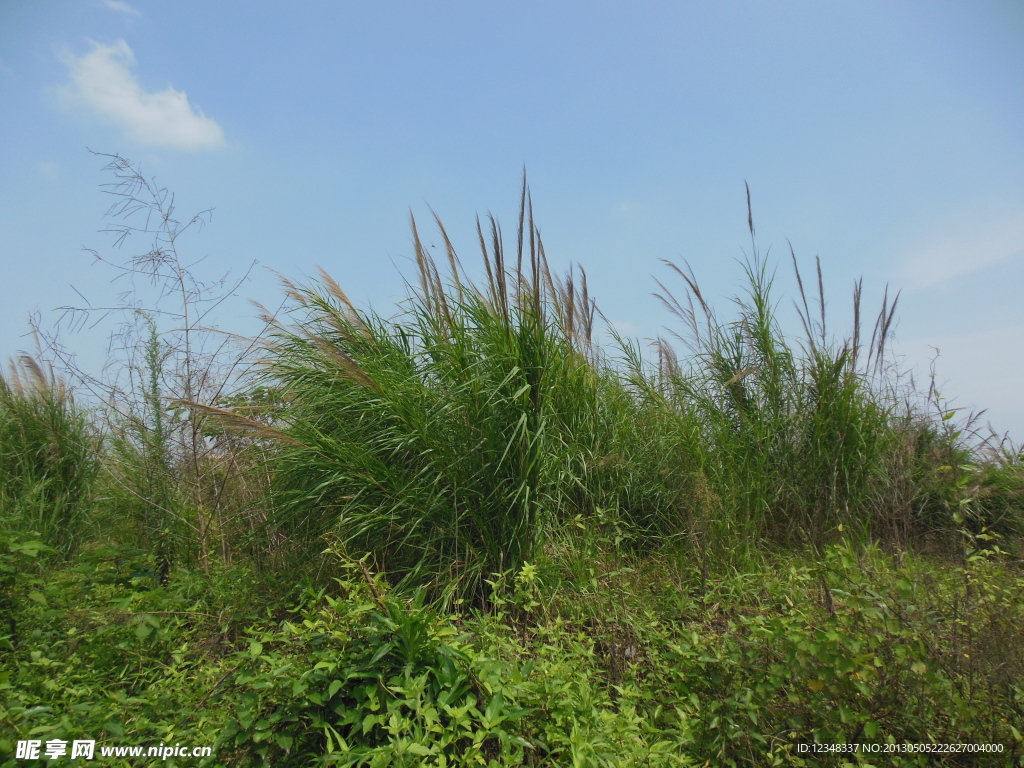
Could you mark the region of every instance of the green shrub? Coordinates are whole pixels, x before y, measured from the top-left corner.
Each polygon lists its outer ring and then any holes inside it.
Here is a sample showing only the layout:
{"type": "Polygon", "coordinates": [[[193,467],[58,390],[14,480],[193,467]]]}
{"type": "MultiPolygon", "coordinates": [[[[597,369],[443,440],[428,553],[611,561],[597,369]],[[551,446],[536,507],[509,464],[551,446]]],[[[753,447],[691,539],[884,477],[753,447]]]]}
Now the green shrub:
{"type": "MultiPolygon", "coordinates": [[[[253,618],[249,611],[248,574],[228,573],[205,577],[178,571],[171,585],[160,587],[153,554],[128,546],[84,547],[73,567],[32,572],[19,552],[23,577],[19,578],[18,645],[0,652],[0,766],[21,765],[13,759],[17,739],[95,739],[97,760],[101,746],[155,746],[161,742],[213,746],[231,714],[216,702],[218,688],[237,665],[230,663],[236,635],[253,618]]],[[[127,759],[112,765],[130,765],[127,759]]]]}
{"type": "Polygon", "coordinates": [[[255,765],[424,766],[518,765],[529,743],[508,731],[527,711],[517,707],[500,673],[505,669],[482,658],[460,643],[456,630],[418,601],[409,603],[388,593],[382,584],[338,579],[343,595],[336,599],[321,593],[303,609],[301,623],[283,622],[280,627],[257,633],[241,655],[243,671],[234,678],[235,718],[221,735],[221,755],[237,753],[239,760],[255,765]]]}

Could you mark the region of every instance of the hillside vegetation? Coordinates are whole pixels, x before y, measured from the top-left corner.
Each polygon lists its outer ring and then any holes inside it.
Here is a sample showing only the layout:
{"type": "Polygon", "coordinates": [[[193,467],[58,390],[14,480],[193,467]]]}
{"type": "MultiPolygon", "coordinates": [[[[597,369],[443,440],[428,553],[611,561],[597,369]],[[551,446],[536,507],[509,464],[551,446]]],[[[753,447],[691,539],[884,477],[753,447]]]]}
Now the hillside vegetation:
{"type": "Polygon", "coordinates": [[[121,354],[103,380],[84,376],[55,336],[41,355],[15,360],[0,380],[0,767],[32,764],[15,756],[17,741],[97,741],[97,759],[111,765],[384,766],[1024,765],[1024,471],[1020,453],[1006,442],[981,438],[935,391],[921,391],[891,361],[888,351],[897,300],[863,323],[859,284],[853,294],[853,326],[846,337],[827,330],[820,264],[810,292],[792,256],[799,336],[784,334],[777,312],[776,270],[757,253],[751,216],[745,292],[721,316],[690,269],[670,264],[657,296],[679,321],[673,338],[658,339],[648,355],[635,340],[597,344],[601,318],[581,268],[559,276],[549,268],[524,180],[519,225],[511,248],[496,222],[477,223],[483,265],[466,269],[438,218],[445,253],[439,264],[424,248],[413,221],[417,276],[393,318],[359,308],[326,271],[308,285],[284,281],[288,304],[258,338],[241,341],[209,327],[210,311],[235,290],[201,282],[178,251],[183,233],[171,200],[127,162],[112,156],[113,215],[125,231],[149,233],[154,247],[122,268],[163,288],[157,304],[127,300],[119,330],[121,354]],[[212,746],[212,756],[99,757],[100,745],[212,746]]]}

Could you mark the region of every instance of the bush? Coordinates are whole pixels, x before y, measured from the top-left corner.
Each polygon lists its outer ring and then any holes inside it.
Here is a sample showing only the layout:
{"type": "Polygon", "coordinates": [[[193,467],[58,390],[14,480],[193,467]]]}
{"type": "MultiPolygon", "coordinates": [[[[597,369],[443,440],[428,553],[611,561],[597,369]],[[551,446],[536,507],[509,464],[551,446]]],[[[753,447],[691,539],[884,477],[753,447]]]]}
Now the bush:
{"type": "Polygon", "coordinates": [[[235,719],[221,735],[222,754],[236,753],[248,763],[257,755],[262,765],[417,766],[466,766],[488,764],[517,765],[529,743],[508,731],[527,711],[515,706],[511,689],[501,677],[502,667],[484,659],[460,642],[455,629],[419,601],[407,602],[388,593],[383,586],[369,579],[369,587],[351,579],[338,579],[342,594],[338,599],[319,593],[302,609],[303,622],[289,622],[251,637],[248,650],[242,653],[244,671],[235,677],[235,719]]]}

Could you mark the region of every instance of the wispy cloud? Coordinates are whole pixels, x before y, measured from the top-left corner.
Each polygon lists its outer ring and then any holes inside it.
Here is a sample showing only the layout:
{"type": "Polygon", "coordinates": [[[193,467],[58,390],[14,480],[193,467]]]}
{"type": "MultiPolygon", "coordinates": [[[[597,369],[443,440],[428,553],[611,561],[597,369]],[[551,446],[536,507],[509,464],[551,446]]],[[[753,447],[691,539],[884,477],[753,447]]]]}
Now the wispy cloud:
{"type": "Polygon", "coordinates": [[[43,161],[38,164],[38,168],[41,174],[46,178],[50,180],[55,180],[58,178],[60,170],[58,164],[52,161],[43,161]]]}
{"type": "Polygon", "coordinates": [[[903,262],[902,277],[904,284],[916,289],[933,288],[1009,258],[1024,255],[1024,211],[1017,211],[998,216],[986,213],[971,221],[948,222],[940,234],[911,251],[903,262]]]}
{"type": "Polygon", "coordinates": [[[140,17],[141,13],[138,10],[128,4],[119,0],[104,0],[104,5],[109,9],[140,17]]]}
{"type": "Polygon", "coordinates": [[[224,143],[224,135],[219,125],[190,103],[186,94],[171,87],[150,93],[141,86],[132,70],[135,60],[133,52],[123,39],[113,45],[95,44],[91,52],[81,57],[70,56],[68,60],[71,80],[61,91],[62,100],[72,107],[83,107],[120,127],[129,138],[143,145],[193,151],[221,147],[224,143]]]}

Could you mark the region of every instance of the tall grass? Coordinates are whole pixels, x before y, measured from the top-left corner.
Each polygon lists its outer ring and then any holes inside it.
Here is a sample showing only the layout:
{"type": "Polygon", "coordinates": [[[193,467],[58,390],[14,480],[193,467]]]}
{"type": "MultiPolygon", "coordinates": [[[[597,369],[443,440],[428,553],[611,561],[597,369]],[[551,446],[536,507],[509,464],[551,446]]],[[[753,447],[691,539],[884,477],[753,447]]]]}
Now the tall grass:
{"type": "Polygon", "coordinates": [[[666,291],[662,297],[688,324],[690,357],[683,363],[664,339],[659,343],[663,362],[659,385],[666,394],[665,404],[678,412],[700,439],[694,448],[702,457],[702,468],[721,500],[721,517],[714,522],[719,536],[730,532],[735,540],[756,542],[767,535],[784,540],[809,539],[819,544],[829,527],[864,524],[862,508],[885,479],[885,462],[895,436],[892,405],[885,402],[856,366],[854,348],[848,343],[834,345],[809,335],[802,345],[794,347],[780,329],[771,295],[772,280],[764,263],[755,260],[746,265],[750,293],[737,299],[738,318],[721,322],[703,299],[694,277],[676,268],[703,314],[703,328],[691,302],[684,307],[666,291]]]}
{"type": "Polygon", "coordinates": [[[481,598],[492,573],[518,568],[537,553],[550,526],[570,515],[588,512],[592,505],[587,483],[602,435],[610,431],[602,409],[610,383],[594,360],[591,333],[594,311],[583,274],[553,280],[533,218],[525,182],[514,262],[509,264],[499,227],[492,218],[488,239],[477,222],[487,281],[480,287],[468,279],[439,220],[448,255],[447,282],[424,248],[412,223],[419,278],[402,316],[389,320],[355,309],[339,286],[324,272],[317,287],[288,286],[299,316],[294,328],[279,328],[268,375],[287,403],[287,435],[295,443],[282,454],[277,479],[281,509],[276,523],[307,536],[331,530],[355,553],[373,552],[377,565],[401,582],[427,583],[456,597],[481,598]]]}
{"type": "MultiPolygon", "coordinates": [[[[142,315],[143,324],[125,374],[128,384],[110,395],[118,402],[107,409],[102,514],[119,528],[118,535],[153,550],[163,580],[177,563],[198,561],[206,572],[217,561],[225,567],[238,557],[252,557],[260,565],[267,565],[267,548],[261,536],[252,536],[265,520],[268,478],[260,439],[236,434],[209,417],[221,413],[221,408],[173,396],[184,389],[179,380],[184,368],[178,350],[166,342],[149,316],[142,315]]],[[[224,395],[212,361],[206,360],[208,390],[200,393],[207,402],[226,402],[243,408],[260,393],[224,395]]]]}
{"type": "Polygon", "coordinates": [[[71,393],[60,379],[31,356],[25,355],[11,362],[7,375],[0,372],[0,501],[5,513],[12,514],[17,525],[38,533],[46,544],[66,553],[76,548],[98,467],[95,457],[96,439],[85,412],[77,406],[71,393]]]}
{"type": "Polygon", "coordinates": [[[943,430],[940,421],[927,413],[925,396],[915,391],[886,353],[898,301],[885,296],[866,344],[861,329],[861,283],[853,291],[853,329],[839,338],[828,333],[821,265],[817,262],[817,307],[808,297],[795,255],[791,252],[798,297],[795,304],[803,335],[794,340],[783,331],[773,293],[775,275],[757,252],[752,216],[748,218],[753,252],[744,264],[748,291],[732,299],[737,309],[735,318],[722,321],[702,293],[693,272],[665,262],[686,287],[683,301],[659,282],[658,298],[685,325],[676,336],[689,353],[682,357],[665,338],[658,340],[659,371],[644,378],[639,360],[631,360],[632,377],[657,396],[657,406],[673,413],[679,428],[692,436],[690,445],[718,503],[718,515],[706,522],[719,542],[748,547],[762,541],[820,547],[830,539],[884,540],[904,547],[914,532],[951,525],[948,503],[952,485],[937,475],[943,465],[963,463],[970,454],[959,434],[943,430]]]}
{"type": "Polygon", "coordinates": [[[773,295],[774,275],[755,249],[745,265],[748,292],[735,299],[737,317],[723,321],[703,295],[692,272],[668,265],[686,286],[682,301],[662,285],[658,296],[683,322],[681,352],[665,339],[656,341],[657,364],[648,361],[638,343],[619,338],[609,354],[591,340],[597,311],[581,270],[555,279],[548,266],[524,181],[514,257],[508,257],[497,222],[477,226],[485,278],[481,285],[470,279],[437,216],[448,259],[443,271],[426,251],[412,222],[418,277],[402,314],[392,319],[357,309],[326,271],[310,286],[286,282],[294,324],[279,323],[266,355],[265,386],[277,396],[275,429],[226,414],[277,440],[274,535],[314,552],[329,534],[356,556],[368,556],[397,583],[425,585],[452,598],[483,600],[492,574],[518,568],[564,542],[574,526],[614,522],[617,542],[648,548],[682,538],[698,550],[706,574],[709,556],[732,562],[765,544],[819,548],[836,539],[881,540],[904,547],[915,534],[951,527],[959,488],[948,470],[971,456],[960,434],[945,429],[890,361],[886,349],[898,301],[885,297],[869,341],[862,339],[859,283],[854,291],[852,332],[838,338],[828,331],[820,263],[815,309],[793,258],[803,336],[794,339],[784,332],[773,295]]]}

